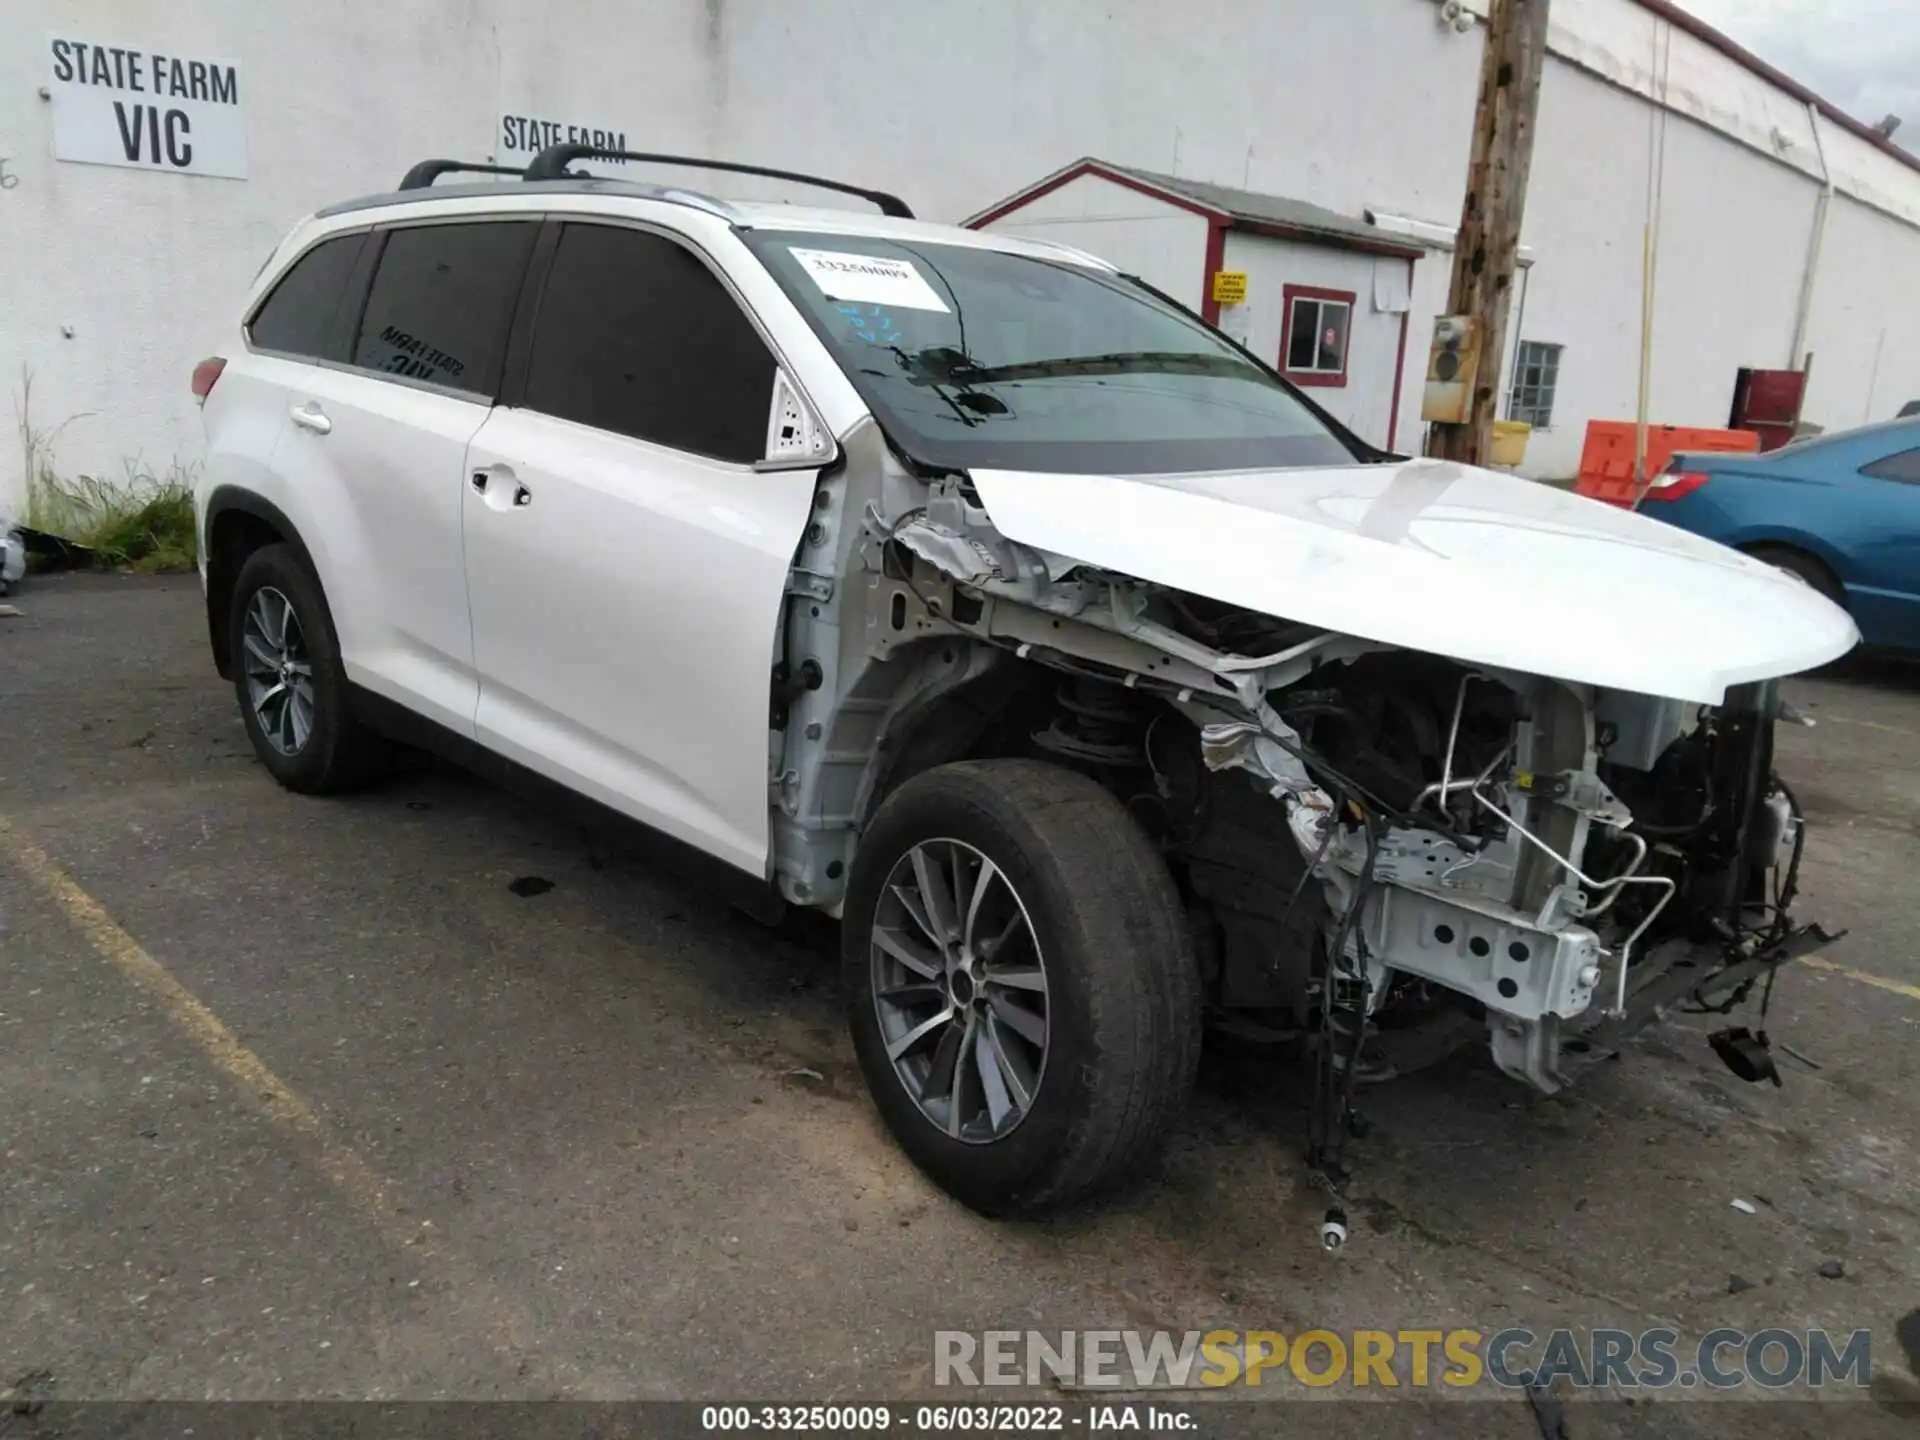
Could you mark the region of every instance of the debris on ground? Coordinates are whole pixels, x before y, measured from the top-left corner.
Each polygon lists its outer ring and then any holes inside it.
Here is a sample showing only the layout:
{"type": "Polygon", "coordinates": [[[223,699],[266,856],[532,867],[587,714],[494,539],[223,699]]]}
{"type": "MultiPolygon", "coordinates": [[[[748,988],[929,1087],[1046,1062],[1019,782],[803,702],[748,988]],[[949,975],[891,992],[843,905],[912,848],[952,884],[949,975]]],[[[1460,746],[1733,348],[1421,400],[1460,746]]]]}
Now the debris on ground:
{"type": "Polygon", "coordinates": [[[1817,1268],[1816,1272],[1820,1277],[1833,1280],[1843,1279],[1845,1275],[1844,1263],[1839,1259],[1828,1259],[1821,1262],[1817,1268]]]}
{"type": "Polygon", "coordinates": [[[1729,1275],[1727,1286],[1727,1293],[1731,1295],[1738,1294],[1755,1287],[1755,1282],[1737,1273],[1733,1273],[1729,1275]]]}
{"type": "Polygon", "coordinates": [[[523,898],[541,895],[554,889],[554,882],[544,877],[528,875],[513,879],[507,887],[512,894],[523,898]]]}
{"type": "Polygon", "coordinates": [[[0,603],[0,618],[19,618],[23,613],[15,605],[0,603]]]}
{"type": "Polygon", "coordinates": [[[1744,1198],[1736,1197],[1729,1202],[1733,1208],[1745,1214],[1752,1215],[1757,1213],[1757,1208],[1753,1202],[1744,1198]]]}

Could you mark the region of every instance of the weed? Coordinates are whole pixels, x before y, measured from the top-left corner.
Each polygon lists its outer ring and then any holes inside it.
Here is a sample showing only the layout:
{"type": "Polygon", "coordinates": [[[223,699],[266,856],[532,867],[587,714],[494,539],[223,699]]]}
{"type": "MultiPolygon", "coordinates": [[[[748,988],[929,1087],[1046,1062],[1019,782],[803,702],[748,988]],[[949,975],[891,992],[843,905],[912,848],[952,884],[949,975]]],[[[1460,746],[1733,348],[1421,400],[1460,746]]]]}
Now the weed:
{"type": "Polygon", "coordinates": [[[129,568],[144,573],[193,569],[197,558],[192,471],[175,461],[163,477],[137,461],[127,462],[123,481],[83,475],[69,481],[56,473],[52,444],[67,424],[84,417],[76,414],[49,431],[38,428],[31,419],[32,374],[23,368],[20,398],[16,409],[17,429],[26,471],[28,498],[24,524],[92,550],[96,564],[111,568],[129,568]]]}

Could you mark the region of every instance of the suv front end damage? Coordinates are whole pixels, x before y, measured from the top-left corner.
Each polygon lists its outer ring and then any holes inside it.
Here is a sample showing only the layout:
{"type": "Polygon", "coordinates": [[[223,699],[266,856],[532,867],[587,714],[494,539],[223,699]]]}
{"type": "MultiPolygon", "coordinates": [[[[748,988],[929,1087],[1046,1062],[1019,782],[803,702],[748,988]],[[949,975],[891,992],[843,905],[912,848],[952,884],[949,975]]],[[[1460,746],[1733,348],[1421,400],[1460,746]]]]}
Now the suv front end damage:
{"type": "Polygon", "coordinates": [[[1797,806],[1770,766],[1778,687],[1768,680],[1731,687],[1719,706],[1678,701],[1429,654],[1249,610],[1013,541],[995,526],[969,478],[913,478],[871,431],[849,442],[847,469],[825,482],[815,539],[824,573],[796,578],[786,654],[825,664],[776,739],[787,897],[831,906],[843,849],[877,796],[911,770],[970,754],[1029,754],[1083,770],[1120,798],[1160,848],[1181,887],[1213,1023],[1243,1036],[1303,1041],[1326,1065],[1321,1142],[1336,1151],[1356,1084],[1414,1071],[1480,1035],[1505,1073],[1551,1094],[1671,1005],[1726,1008],[1825,937],[1790,916],[1803,832],[1797,806]],[[858,773],[831,810],[820,805],[835,758],[858,773]]]}
{"type": "MultiPolygon", "coordinates": [[[[1297,1044],[1313,1067],[1309,1162],[1333,1190],[1359,1084],[1414,1072],[1477,1038],[1507,1074],[1550,1094],[1669,1005],[1730,1007],[1821,936],[1790,916],[1802,836],[1797,807],[1770,767],[1778,678],[1828,661],[1858,640],[1848,617],[1800,583],[1722,547],[1514,476],[1384,455],[1348,434],[1254,359],[1126,279],[1046,252],[887,239],[836,259],[869,285],[800,274],[790,236],[752,240],[871,412],[840,435],[791,575],[774,685],[771,872],[785,899],[840,914],[855,1048],[896,1137],[942,1186],[990,1212],[1033,1211],[1126,1172],[1190,1084],[1200,1022],[1247,1038],[1297,1044]],[[1026,955],[1008,980],[972,937],[988,892],[1018,898],[1026,955]],[[1128,1120],[1138,1095],[1159,1096],[1147,1120],[1128,1120]],[[1029,1113],[1056,1138],[1027,1142],[1029,1113]]],[[[1766,1073],[1765,1039],[1729,1031],[1730,1064],[1766,1073]]]]}

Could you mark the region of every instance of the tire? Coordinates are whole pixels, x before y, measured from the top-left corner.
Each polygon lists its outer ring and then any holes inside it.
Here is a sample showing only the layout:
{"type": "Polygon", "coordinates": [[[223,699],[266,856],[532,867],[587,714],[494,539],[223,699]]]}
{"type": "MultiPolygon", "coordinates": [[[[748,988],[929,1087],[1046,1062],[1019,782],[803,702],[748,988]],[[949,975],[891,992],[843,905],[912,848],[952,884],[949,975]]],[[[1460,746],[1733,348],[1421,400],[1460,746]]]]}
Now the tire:
{"type": "Polygon", "coordinates": [[[384,772],[391,753],[385,742],[357,723],[349,711],[347,685],[335,632],[320,584],[304,556],[292,545],[277,543],[253,551],[237,576],[229,619],[231,666],[242,718],[258,759],[283,787],[303,794],[333,793],[364,785],[384,772]],[[275,625],[282,603],[290,610],[286,648],[280,649],[275,625]],[[279,703],[255,704],[261,692],[278,684],[283,685],[279,703]],[[292,666],[292,692],[285,690],[285,670],[275,673],[276,662],[292,666]]]}
{"type": "Polygon", "coordinates": [[[1181,901],[1167,867],[1125,808],[1090,779],[1056,766],[1020,759],[949,764],[912,778],[887,799],[865,834],[853,862],[843,923],[843,961],[853,1042],[874,1100],[901,1147],[936,1184],[973,1209],[994,1216],[1034,1215],[1071,1206],[1140,1173],[1162,1143],[1192,1090],[1201,1046],[1200,984],[1181,901]],[[961,939],[943,959],[908,899],[925,893],[916,850],[936,888],[936,909],[948,894],[967,894],[968,904],[950,910],[961,939]],[[923,1039],[888,1054],[926,1023],[935,1025],[923,1039]],[[954,1061],[944,1097],[935,1066],[954,1061]],[[920,967],[916,975],[899,953],[903,940],[920,967]],[[996,871],[983,892],[981,860],[996,871]]]}
{"type": "Polygon", "coordinates": [[[1829,568],[1818,559],[1802,551],[1785,546],[1759,545],[1747,552],[1755,558],[1798,577],[1823,596],[1842,608],[1847,608],[1843,589],[1829,568]]]}

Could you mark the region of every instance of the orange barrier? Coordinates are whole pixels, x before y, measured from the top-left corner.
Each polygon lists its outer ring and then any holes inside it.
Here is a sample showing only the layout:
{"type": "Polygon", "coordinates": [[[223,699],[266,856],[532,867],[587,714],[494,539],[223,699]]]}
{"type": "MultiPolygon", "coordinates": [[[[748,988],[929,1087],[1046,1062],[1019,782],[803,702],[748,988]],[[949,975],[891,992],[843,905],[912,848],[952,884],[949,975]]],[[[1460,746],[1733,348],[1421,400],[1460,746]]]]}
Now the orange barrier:
{"type": "MultiPolygon", "coordinates": [[[[1636,423],[1628,421],[1591,420],[1588,424],[1576,490],[1577,494],[1624,507],[1633,504],[1635,492],[1634,460],[1636,444],[1636,423]]],[[[1761,438],[1755,431],[1680,427],[1650,424],[1647,428],[1646,476],[1659,475],[1675,453],[1701,452],[1758,453],[1761,438]]]]}

